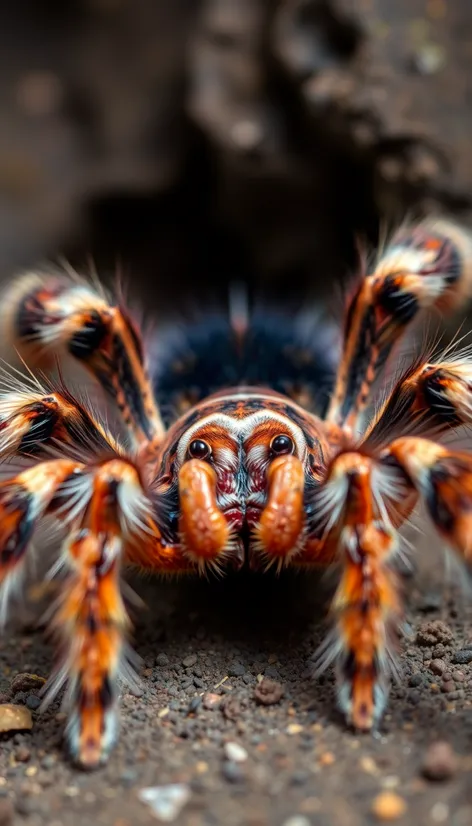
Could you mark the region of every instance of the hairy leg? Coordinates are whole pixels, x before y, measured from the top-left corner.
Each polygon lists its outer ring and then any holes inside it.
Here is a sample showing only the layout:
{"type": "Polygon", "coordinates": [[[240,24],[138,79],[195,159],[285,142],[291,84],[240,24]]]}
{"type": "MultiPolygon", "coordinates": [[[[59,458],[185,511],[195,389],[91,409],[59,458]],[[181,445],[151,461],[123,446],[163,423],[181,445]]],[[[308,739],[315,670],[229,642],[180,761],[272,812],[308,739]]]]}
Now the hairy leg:
{"type": "Polygon", "coordinates": [[[137,446],[162,440],[164,428],[147,373],[143,345],[139,331],[123,306],[111,304],[103,293],[94,290],[85,282],[76,282],[59,275],[41,275],[34,273],[20,277],[3,299],[3,315],[4,329],[10,344],[14,345],[30,366],[48,369],[54,366],[56,360],[67,354],[87,369],[116,403],[125,423],[137,446]]]}
{"type": "Polygon", "coordinates": [[[411,437],[404,437],[394,441],[384,452],[384,460],[391,462],[392,458],[406,474],[423,499],[429,514],[435,526],[448,545],[455,550],[460,560],[472,568],[472,454],[460,451],[454,451],[427,439],[411,437]]]}
{"type": "Polygon", "coordinates": [[[405,228],[396,233],[382,255],[373,273],[364,278],[349,305],[346,316],[343,353],[327,418],[331,421],[354,430],[369,399],[372,385],[394,347],[423,310],[434,308],[449,311],[459,306],[471,295],[472,281],[472,242],[467,234],[454,225],[445,221],[428,222],[405,228]]]}
{"type": "Polygon", "coordinates": [[[394,438],[407,432],[411,435],[438,435],[451,429],[472,422],[472,363],[469,357],[459,358],[451,358],[436,362],[423,362],[414,364],[396,384],[378,415],[369,428],[363,440],[363,446],[370,449],[391,442],[394,438]]]}
{"type": "Polygon", "coordinates": [[[28,549],[36,531],[46,516],[55,517],[64,536],[58,560],[50,573],[59,579],[59,600],[51,609],[52,628],[57,638],[60,657],[55,675],[49,685],[47,697],[51,698],[65,684],[69,715],[66,736],[71,753],[76,761],[86,767],[92,767],[105,760],[116,738],[118,714],[118,677],[130,675],[126,652],[126,636],[130,625],[122,595],[120,576],[123,565],[133,565],[157,572],[195,571],[195,567],[180,550],[166,543],[158,529],[159,501],[151,500],[142,485],[139,472],[133,463],[119,456],[88,465],[67,459],[41,462],[0,484],[0,616],[5,620],[12,589],[20,583],[28,549]]]}
{"type": "Polygon", "coordinates": [[[337,536],[337,558],[341,567],[341,574],[332,607],[335,626],[320,651],[318,673],[334,661],[337,671],[339,704],[349,722],[359,729],[368,729],[375,725],[384,710],[388,691],[389,676],[394,667],[394,644],[402,609],[399,584],[392,564],[398,548],[396,531],[389,517],[388,497],[395,492],[389,470],[382,471],[373,459],[355,452],[346,452],[338,455],[330,466],[325,484],[316,494],[313,505],[320,513],[319,529],[324,524],[332,546],[337,536]]]}
{"type": "Polygon", "coordinates": [[[51,457],[54,453],[75,458],[106,456],[119,450],[119,446],[108,431],[96,420],[88,410],[63,387],[59,389],[50,382],[31,381],[25,377],[19,378],[13,375],[4,378],[3,385],[9,389],[0,395],[0,458],[19,456],[38,459],[51,457]]]}

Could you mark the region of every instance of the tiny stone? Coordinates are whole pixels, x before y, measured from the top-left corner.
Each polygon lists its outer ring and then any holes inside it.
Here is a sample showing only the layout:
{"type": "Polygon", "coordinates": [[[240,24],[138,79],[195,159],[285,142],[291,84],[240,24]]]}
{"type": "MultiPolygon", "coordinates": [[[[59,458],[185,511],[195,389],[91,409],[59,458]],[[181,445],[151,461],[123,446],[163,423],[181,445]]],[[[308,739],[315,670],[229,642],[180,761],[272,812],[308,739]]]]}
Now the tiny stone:
{"type": "Polygon", "coordinates": [[[293,736],[294,735],[301,733],[303,731],[303,727],[299,724],[293,723],[288,725],[286,730],[288,734],[293,736]]]}
{"type": "Polygon", "coordinates": [[[237,743],[233,742],[227,742],[224,747],[225,756],[230,762],[241,763],[246,761],[248,757],[248,753],[242,746],[237,743]]]}
{"type": "Polygon", "coordinates": [[[372,812],[378,821],[390,821],[397,820],[405,814],[407,808],[405,800],[396,793],[389,791],[384,791],[375,798],[372,805],[372,812]]]}
{"type": "Polygon", "coordinates": [[[454,681],[459,682],[465,682],[465,676],[463,672],[458,670],[456,670],[452,672],[452,677],[454,681]]]}
{"type": "Polygon", "coordinates": [[[14,697],[18,692],[29,692],[29,691],[41,688],[46,682],[44,678],[34,674],[26,673],[21,673],[12,679],[10,686],[11,693],[14,697]]]}
{"type": "Polygon", "coordinates": [[[34,711],[38,709],[40,707],[41,703],[41,699],[37,696],[33,694],[32,694],[27,697],[26,703],[26,707],[31,710],[34,711]]]}
{"type": "Polygon", "coordinates": [[[452,658],[452,662],[456,664],[467,664],[472,662],[472,649],[462,649],[457,651],[452,658]]]}
{"type": "Polygon", "coordinates": [[[182,661],[183,666],[187,668],[188,668],[196,664],[198,659],[196,654],[192,654],[188,656],[182,661]]]}
{"type": "Polygon", "coordinates": [[[457,759],[452,748],[448,742],[444,741],[438,741],[429,747],[425,756],[422,768],[422,774],[428,779],[432,781],[442,781],[450,779],[457,772],[457,759]]]}
{"type": "Polygon", "coordinates": [[[187,709],[187,715],[191,714],[196,712],[200,706],[203,699],[199,696],[195,696],[191,700],[187,709]]]}
{"type": "Polygon", "coordinates": [[[33,728],[33,722],[31,712],[26,707],[12,704],[4,704],[0,706],[0,732],[19,731],[33,728]]]}
{"type": "Polygon", "coordinates": [[[412,687],[417,687],[423,684],[423,677],[421,674],[417,673],[411,676],[409,681],[409,685],[412,687]]]}
{"type": "Polygon", "coordinates": [[[155,661],[157,666],[164,667],[168,665],[169,665],[169,660],[168,656],[164,653],[159,653],[157,656],[155,661]]]}
{"type": "Polygon", "coordinates": [[[256,687],[254,691],[254,697],[257,702],[262,705],[270,705],[277,704],[282,698],[284,694],[284,687],[279,682],[263,678],[261,682],[256,687]]]}
{"type": "Polygon", "coordinates": [[[448,680],[443,682],[441,686],[441,690],[443,693],[447,693],[454,692],[456,687],[454,681],[450,680],[448,680]]]}
{"type": "Polygon", "coordinates": [[[206,710],[211,710],[217,707],[220,703],[222,699],[221,696],[210,692],[203,695],[203,705],[206,710]]]}
{"type": "Polygon", "coordinates": [[[453,639],[453,633],[447,624],[440,620],[434,620],[432,621],[421,624],[417,632],[416,641],[419,645],[427,647],[440,643],[445,644],[450,643],[453,639]]]}
{"type": "Polygon", "coordinates": [[[31,752],[28,748],[24,746],[20,746],[15,752],[14,756],[16,761],[21,762],[28,762],[31,756],[31,752]]]}
{"type": "Polygon", "coordinates": [[[441,659],[433,659],[430,664],[430,669],[434,674],[439,675],[443,674],[447,667],[445,662],[441,659]]]}
{"type": "Polygon", "coordinates": [[[228,676],[243,676],[246,670],[244,666],[240,662],[236,661],[229,666],[228,671],[228,676]]]}
{"type": "Polygon", "coordinates": [[[235,696],[227,695],[221,702],[221,709],[224,717],[228,720],[236,720],[239,716],[241,712],[241,705],[239,699],[235,696]]]}
{"type": "Polygon", "coordinates": [[[244,780],[244,773],[240,765],[232,761],[224,760],[222,768],[222,772],[225,779],[232,783],[239,783],[244,780]]]}

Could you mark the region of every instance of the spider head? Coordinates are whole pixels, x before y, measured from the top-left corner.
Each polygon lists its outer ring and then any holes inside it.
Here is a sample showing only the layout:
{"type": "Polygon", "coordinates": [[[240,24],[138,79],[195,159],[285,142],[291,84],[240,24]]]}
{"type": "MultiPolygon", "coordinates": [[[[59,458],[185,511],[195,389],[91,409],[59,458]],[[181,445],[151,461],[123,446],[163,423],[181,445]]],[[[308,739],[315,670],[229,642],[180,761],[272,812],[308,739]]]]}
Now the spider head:
{"type": "Polygon", "coordinates": [[[163,456],[160,479],[166,479],[175,497],[177,510],[182,492],[181,477],[186,464],[190,462],[204,463],[211,467],[213,480],[212,503],[224,516],[232,533],[250,554],[253,535],[269,499],[270,468],[275,461],[287,457],[296,457],[303,467],[308,485],[312,484],[317,467],[323,468],[326,443],[321,422],[282,396],[265,391],[239,390],[231,395],[219,394],[208,399],[192,410],[176,423],[169,433],[163,456]]]}

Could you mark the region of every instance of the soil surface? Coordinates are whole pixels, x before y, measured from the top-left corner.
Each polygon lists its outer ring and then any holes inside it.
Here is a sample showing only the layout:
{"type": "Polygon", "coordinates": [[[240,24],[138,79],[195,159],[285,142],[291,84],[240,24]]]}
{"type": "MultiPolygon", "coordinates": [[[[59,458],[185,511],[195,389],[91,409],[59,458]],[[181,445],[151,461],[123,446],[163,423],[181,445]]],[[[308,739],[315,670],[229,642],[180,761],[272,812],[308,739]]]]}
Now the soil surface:
{"type": "MultiPolygon", "coordinates": [[[[264,0],[177,1],[75,0],[71,4],[26,2],[0,7],[0,281],[20,267],[63,252],[81,264],[89,254],[113,268],[118,258],[133,275],[132,289],[141,304],[181,308],[185,286],[199,297],[227,292],[227,282],[236,275],[267,294],[291,295],[296,285],[330,293],[355,254],[354,234],[375,242],[379,225],[438,207],[471,219],[472,156],[471,149],[472,6],[469,0],[350,0],[268,3],[264,0]]],[[[406,624],[402,645],[400,682],[392,688],[388,709],[376,734],[360,736],[348,729],[336,708],[333,674],[313,680],[312,657],[323,637],[330,588],[309,576],[237,576],[219,582],[185,581],[132,583],[151,607],[137,616],[134,646],[140,658],[141,688],[123,692],[121,739],[107,766],[90,775],[71,767],[62,745],[64,718],[59,702],[40,715],[38,681],[21,675],[48,678],[55,654],[33,622],[41,613],[36,602],[0,639],[0,704],[12,703],[32,717],[31,731],[0,734],[0,826],[79,826],[138,826],[160,822],[139,795],[143,789],[179,784],[181,811],[171,807],[169,822],[191,826],[355,826],[384,822],[416,826],[471,826],[472,817],[472,607],[458,589],[446,588],[442,555],[432,557],[431,543],[415,539],[419,571],[406,582],[406,624]]]]}
{"type": "Polygon", "coordinates": [[[187,800],[180,814],[172,813],[172,823],[195,825],[302,826],[332,824],[351,826],[392,820],[401,824],[450,824],[466,826],[472,821],[472,609],[452,585],[444,591],[444,564],[439,555],[432,565],[430,542],[418,556],[419,571],[407,579],[406,623],[402,645],[400,682],[393,686],[387,712],[375,734],[360,735],[348,730],[336,708],[332,673],[313,680],[312,658],[326,628],[323,619],[330,591],[326,583],[305,575],[276,577],[239,574],[222,581],[132,582],[151,608],[138,614],[134,645],[140,657],[141,687],[122,693],[122,737],[107,766],[91,774],[76,769],[68,762],[62,746],[64,715],[58,702],[40,715],[36,687],[17,674],[31,673],[46,678],[50,672],[52,653],[39,632],[11,628],[0,649],[3,701],[26,705],[32,712],[33,728],[27,732],[3,735],[0,754],[0,824],[24,823],[30,826],[75,826],[83,823],[130,826],[160,822],[138,795],[143,788],[181,784],[187,800]]]}

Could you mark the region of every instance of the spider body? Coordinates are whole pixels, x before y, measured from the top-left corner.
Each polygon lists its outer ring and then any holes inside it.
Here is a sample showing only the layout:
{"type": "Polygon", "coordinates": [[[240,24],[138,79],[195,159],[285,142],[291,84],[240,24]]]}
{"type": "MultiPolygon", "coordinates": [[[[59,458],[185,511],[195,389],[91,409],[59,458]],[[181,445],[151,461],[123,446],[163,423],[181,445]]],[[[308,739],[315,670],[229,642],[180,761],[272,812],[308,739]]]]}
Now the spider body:
{"type": "Polygon", "coordinates": [[[402,616],[402,596],[395,563],[400,551],[399,531],[420,497],[440,535],[465,564],[472,562],[472,455],[443,445],[443,434],[472,421],[472,364],[469,351],[424,354],[399,369],[379,404],[375,390],[401,339],[426,310],[462,307],[472,292],[472,249],[468,233],[445,221],[402,228],[382,253],[370,274],[362,273],[347,307],[340,351],[326,323],[319,317],[313,331],[302,335],[288,318],[268,313],[250,315],[238,300],[228,320],[218,316],[188,328],[183,336],[146,346],[126,307],[109,299],[100,286],[54,274],[27,274],[13,283],[2,303],[4,333],[30,369],[29,375],[5,372],[0,407],[0,456],[8,462],[0,488],[0,619],[5,620],[11,596],[20,583],[35,532],[45,519],[58,527],[57,561],[51,574],[60,578],[60,597],[50,611],[61,657],[45,698],[50,699],[65,684],[69,717],[66,736],[73,759],[89,769],[105,760],[117,736],[118,677],[130,675],[126,644],[130,621],[123,593],[123,574],[129,566],[160,574],[202,574],[234,568],[335,567],[339,575],[332,610],[332,629],[319,655],[319,670],[336,664],[339,704],[352,726],[367,731],[378,722],[386,703],[390,673],[395,669],[396,632],[402,616]],[[106,425],[59,380],[45,377],[59,361],[79,363],[97,381],[120,414],[125,430],[106,425]]]}

